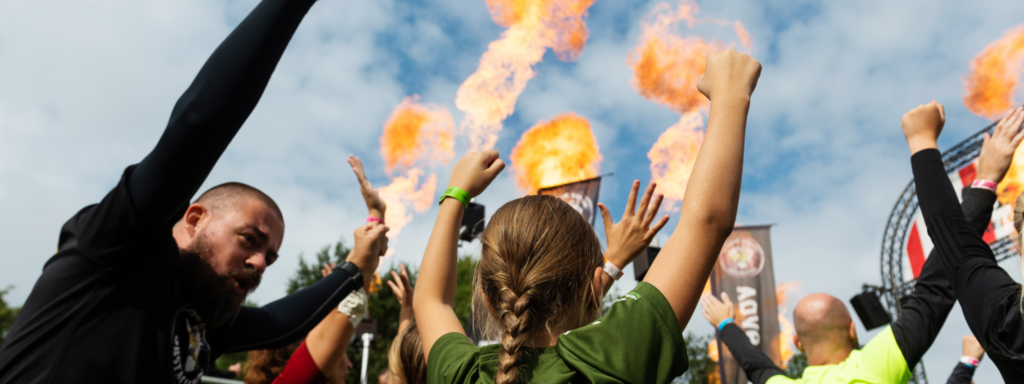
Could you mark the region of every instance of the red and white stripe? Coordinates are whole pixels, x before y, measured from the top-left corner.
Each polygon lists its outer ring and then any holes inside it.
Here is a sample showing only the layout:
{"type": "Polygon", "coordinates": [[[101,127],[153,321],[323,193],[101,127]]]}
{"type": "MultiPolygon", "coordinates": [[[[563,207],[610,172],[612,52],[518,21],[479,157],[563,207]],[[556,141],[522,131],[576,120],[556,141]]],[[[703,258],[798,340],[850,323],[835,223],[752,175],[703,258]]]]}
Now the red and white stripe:
{"type": "MultiPolygon", "coordinates": [[[[924,220],[920,210],[918,210],[906,242],[906,251],[903,265],[909,267],[914,280],[918,277],[927,258],[934,246],[928,234],[924,220]]],[[[983,239],[990,244],[1013,233],[1012,221],[1012,207],[1008,205],[1002,206],[996,201],[991,222],[983,235],[983,239]]],[[[952,185],[961,187],[955,188],[958,199],[962,201],[961,189],[970,185],[976,177],[976,164],[973,162],[949,175],[952,185]]]]}

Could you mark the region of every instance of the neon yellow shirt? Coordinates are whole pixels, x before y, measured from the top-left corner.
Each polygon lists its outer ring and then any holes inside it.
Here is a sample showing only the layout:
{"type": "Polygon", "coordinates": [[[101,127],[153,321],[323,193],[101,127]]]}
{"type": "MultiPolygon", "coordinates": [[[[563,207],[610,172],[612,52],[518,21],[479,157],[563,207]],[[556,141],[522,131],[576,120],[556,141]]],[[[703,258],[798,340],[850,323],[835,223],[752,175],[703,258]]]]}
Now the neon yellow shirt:
{"type": "Polygon", "coordinates": [[[766,384],[781,384],[796,383],[805,384],[872,383],[885,384],[894,383],[908,383],[911,375],[905,359],[895,340],[891,327],[887,327],[884,331],[877,335],[861,350],[853,350],[847,359],[840,364],[819,366],[808,366],[804,371],[801,379],[794,380],[782,375],[777,375],[770,378],[766,384]]]}

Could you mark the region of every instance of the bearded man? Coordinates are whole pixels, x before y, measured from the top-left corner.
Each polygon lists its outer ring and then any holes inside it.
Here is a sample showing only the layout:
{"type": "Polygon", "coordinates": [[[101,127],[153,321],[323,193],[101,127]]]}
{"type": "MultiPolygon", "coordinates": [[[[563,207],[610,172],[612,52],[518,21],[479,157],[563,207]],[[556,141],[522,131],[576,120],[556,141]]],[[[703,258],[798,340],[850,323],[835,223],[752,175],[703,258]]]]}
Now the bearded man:
{"type": "Polygon", "coordinates": [[[255,349],[274,349],[301,339],[347,295],[361,286],[374,271],[386,247],[386,227],[379,223],[366,224],[355,231],[355,244],[346,263],[315,285],[259,308],[241,307],[247,294],[259,285],[263,271],[275,261],[284,235],[284,218],[276,203],[264,193],[243,183],[228,183],[214,187],[189,204],[218,159],[257,104],[287,44],[314,0],[263,0],[215,51],[173,109],[170,121],[156,147],[140,163],[127,167],[118,183],[98,204],[87,206],[72,217],[61,229],[57,253],[49,260],[0,349],[0,382],[35,383],[199,383],[203,369],[220,354],[255,349]]]}

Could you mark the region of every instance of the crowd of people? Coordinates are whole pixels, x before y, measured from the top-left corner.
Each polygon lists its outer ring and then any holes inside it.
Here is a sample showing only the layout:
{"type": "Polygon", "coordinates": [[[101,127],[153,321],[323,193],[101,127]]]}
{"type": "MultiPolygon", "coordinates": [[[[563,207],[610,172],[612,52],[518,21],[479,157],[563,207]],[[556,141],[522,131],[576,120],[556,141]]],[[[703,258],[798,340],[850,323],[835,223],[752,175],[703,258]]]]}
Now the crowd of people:
{"type": "MultiPolygon", "coordinates": [[[[688,370],[683,331],[698,306],[753,383],[906,383],[958,300],[974,336],[964,337],[964,355],[948,382],[967,383],[986,351],[1007,382],[1024,382],[1024,299],[1020,286],[998,264],[981,236],[991,215],[997,184],[1002,180],[1023,137],[1024,109],[1012,110],[984,140],[977,179],[958,202],[935,143],[945,122],[944,107],[933,101],[910,110],[902,119],[922,213],[935,246],[897,320],[861,348],[853,321],[842,300],[823,293],[805,296],[794,309],[795,343],[808,357],[802,379],[790,379],[735,326],[732,299],[702,294],[705,283],[735,222],[741,182],[747,114],[761,70],[759,61],[728,49],[709,53],[697,89],[711,101],[706,135],[692,169],[676,227],[643,280],[602,313],[603,298],[628,265],[645,250],[670,218],[657,218],[662,199],[651,182],[641,196],[639,180],[634,182],[620,222],[600,203],[607,244],[603,248],[591,224],[560,198],[528,195],[505,204],[495,211],[480,236],[481,251],[472,289],[473,322],[489,345],[472,343],[455,312],[457,250],[462,217],[469,200],[483,193],[506,165],[497,151],[471,152],[455,164],[419,268],[415,289],[404,265],[387,284],[401,304],[398,332],[388,351],[388,368],[378,379],[388,383],[665,383],[688,370]]],[[[370,183],[358,158],[348,158],[369,211],[365,223],[353,231],[354,244],[344,263],[323,265],[321,281],[262,307],[243,307],[244,298],[259,285],[264,270],[275,262],[284,234],[284,215],[272,198],[255,188],[236,182],[215,186],[192,200],[218,159],[257,104],[293,33],[315,0],[263,0],[214,52],[172,111],[170,121],[155,148],[137,164],[126,167],[118,184],[98,203],[81,209],[61,227],[56,254],[49,260],[0,350],[0,383],[198,383],[224,353],[250,351],[244,379],[248,383],[345,383],[353,367],[346,353],[358,325],[368,315],[368,287],[388,246],[385,203],[370,183]]],[[[1024,201],[1018,201],[1014,221],[1019,234],[1024,223],[1024,201]]]]}

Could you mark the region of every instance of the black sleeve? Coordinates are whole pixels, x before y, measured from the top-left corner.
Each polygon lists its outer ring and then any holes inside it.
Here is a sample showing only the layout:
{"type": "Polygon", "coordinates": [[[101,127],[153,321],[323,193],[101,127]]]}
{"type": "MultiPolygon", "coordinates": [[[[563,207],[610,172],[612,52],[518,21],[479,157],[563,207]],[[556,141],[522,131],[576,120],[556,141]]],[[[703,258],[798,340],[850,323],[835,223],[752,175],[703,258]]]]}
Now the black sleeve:
{"type": "Polygon", "coordinates": [[[178,220],[175,216],[198,190],[218,159],[257,104],[283,52],[302,19],[316,0],[263,0],[218,47],[202,68],[190,86],[176,103],[165,131],[154,149],[137,166],[128,185],[136,212],[142,222],[149,224],[160,224],[178,220]]]}
{"type": "Polygon", "coordinates": [[[975,368],[965,364],[961,362],[957,364],[957,365],[948,379],[946,384],[971,384],[975,368]]]}
{"type": "Polygon", "coordinates": [[[755,384],[764,384],[772,377],[778,375],[785,375],[785,372],[774,364],[768,356],[764,354],[761,350],[751,344],[745,333],[734,323],[729,323],[723,327],[718,336],[722,342],[726,344],[730,352],[746,375],[748,380],[755,384]]]}
{"type": "Polygon", "coordinates": [[[919,151],[911,157],[918,199],[932,241],[937,252],[935,256],[948,276],[952,277],[952,285],[969,326],[992,360],[1009,359],[1019,361],[1024,360],[1024,324],[1019,306],[1020,286],[996,262],[992,251],[977,232],[967,224],[963,213],[956,203],[956,195],[944,170],[940,152],[934,149],[919,151]]]}
{"type": "MultiPolygon", "coordinates": [[[[914,367],[933,343],[954,305],[956,300],[951,280],[936,256],[937,249],[933,249],[921,271],[912,294],[905,298],[900,316],[892,325],[894,337],[909,367],[914,367]]],[[[964,188],[961,208],[971,230],[980,235],[987,229],[990,223],[996,195],[993,191],[985,189],[964,188]]]]}
{"type": "Polygon", "coordinates": [[[236,317],[231,323],[211,332],[210,342],[214,357],[226,353],[259,349],[273,349],[286,346],[305,337],[331,310],[335,310],[341,301],[352,292],[359,289],[362,285],[361,275],[357,273],[353,274],[341,268],[337,268],[329,276],[310,286],[259,308],[242,307],[236,317]]]}

